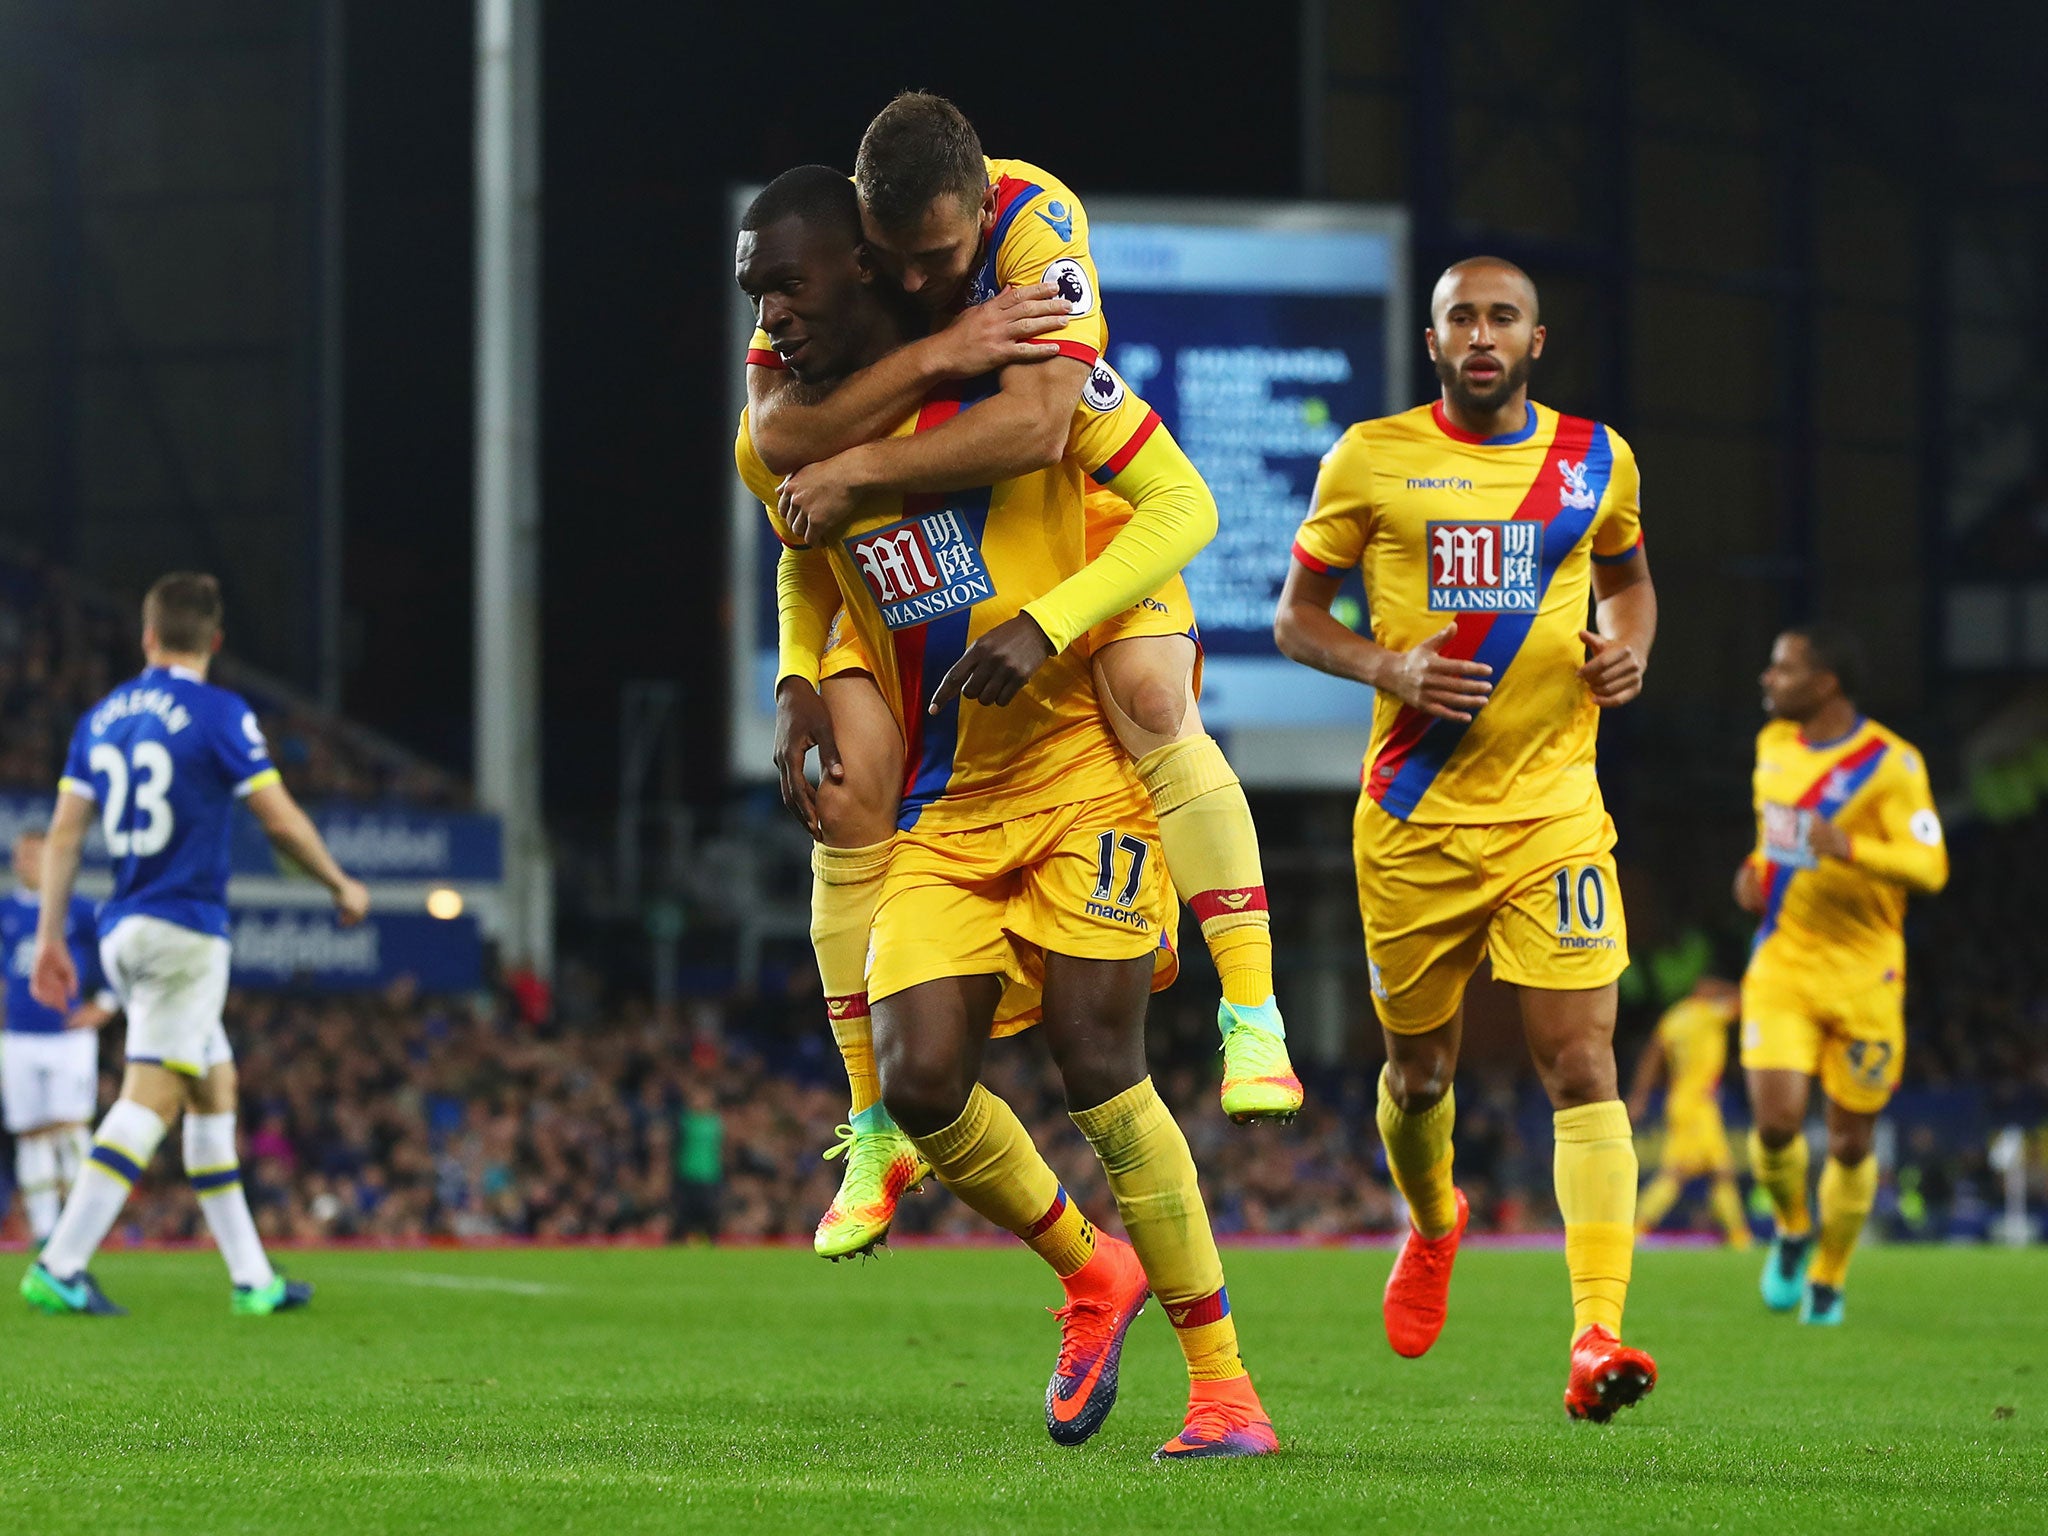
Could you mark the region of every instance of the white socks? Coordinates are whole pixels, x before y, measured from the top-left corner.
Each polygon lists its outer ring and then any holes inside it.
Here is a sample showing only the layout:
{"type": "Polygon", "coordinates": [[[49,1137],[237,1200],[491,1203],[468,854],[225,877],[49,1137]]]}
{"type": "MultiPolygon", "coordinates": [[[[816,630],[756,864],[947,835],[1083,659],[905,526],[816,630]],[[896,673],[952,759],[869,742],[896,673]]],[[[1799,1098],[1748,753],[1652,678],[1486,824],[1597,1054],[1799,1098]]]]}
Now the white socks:
{"type": "Polygon", "coordinates": [[[60,1138],[45,1132],[17,1136],[15,1159],[16,1182],[22,1197],[32,1237],[38,1241],[46,1240],[54,1227],[62,1205],[56,1142],[60,1138]]]}
{"type": "Polygon", "coordinates": [[[40,1258],[49,1273],[66,1280],[86,1267],[118,1217],[134,1181],[149,1164],[166,1133],[166,1123],[145,1105],[120,1098],[102,1120],[92,1149],[40,1258]]]}
{"type": "Polygon", "coordinates": [[[275,1278],[248,1206],[239,1173],[233,1112],[207,1115],[188,1113],[184,1120],[183,1143],[187,1175],[234,1285],[260,1288],[270,1285],[275,1278]]]}

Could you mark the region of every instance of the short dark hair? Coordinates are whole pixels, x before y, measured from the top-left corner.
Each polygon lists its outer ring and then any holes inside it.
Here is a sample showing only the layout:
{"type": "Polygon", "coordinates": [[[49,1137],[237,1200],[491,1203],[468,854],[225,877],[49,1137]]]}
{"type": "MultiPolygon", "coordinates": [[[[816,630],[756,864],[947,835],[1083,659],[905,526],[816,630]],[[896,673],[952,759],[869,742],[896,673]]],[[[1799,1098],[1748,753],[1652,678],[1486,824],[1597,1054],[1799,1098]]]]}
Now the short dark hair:
{"type": "Polygon", "coordinates": [[[1863,646],[1857,634],[1845,625],[1827,621],[1817,621],[1792,627],[1787,633],[1803,638],[1815,666],[1834,675],[1844,696],[1853,701],[1861,694],[1866,678],[1866,666],[1863,646]]]}
{"type": "Polygon", "coordinates": [[[789,170],[776,177],[755,196],[742,215],[741,231],[758,231],[793,215],[811,227],[836,228],[855,244],[862,238],[859,203],[853,185],[844,173],[823,165],[802,165],[789,170]]]}
{"type": "Polygon", "coordinates": [[[936,199],[948,193],[978,205],[989,180],[979,135],[957,107],[943,97],[923,91],[906,91],[897,95],[870,123],[863,136],[856,159],[855,182],[862,205],[878,225],[887,230],[901,229],[916,222],[936,199]]]}
{"type": "Polygon", "coordinates": [[[191,572],[172,572],[160,578],[147,592],[143,606],[144,626],[155,631],[158,644],[166,650],[188,654],[204,654],[211,650],[222,629],[222,600],[218,581],[210,574],[191,572]]]}

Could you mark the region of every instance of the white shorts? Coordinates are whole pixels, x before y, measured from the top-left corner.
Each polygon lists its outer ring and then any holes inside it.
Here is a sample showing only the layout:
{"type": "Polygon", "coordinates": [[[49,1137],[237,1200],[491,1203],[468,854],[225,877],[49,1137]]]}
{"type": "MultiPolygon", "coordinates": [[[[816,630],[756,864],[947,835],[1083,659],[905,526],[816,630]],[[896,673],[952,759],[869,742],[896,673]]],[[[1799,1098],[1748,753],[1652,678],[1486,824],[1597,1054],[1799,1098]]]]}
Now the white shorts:
{"type": "Polygon", "coordinates": [[[90,1124],[96,1116],[98,1084],[98,1030],[83,1029],[49,1033],[9,1030],[0,1035],[0,1094],[7,1131],[18,1134],[67,1123],[90,1124]]]}
{"type": "Polygon", "coordinates": [[[130,915],[120,920],[101,942],[101,963],[126,1015],[126,1059],[131,1063],[155,1064],[194,1078],[233,1059],[222,1022],[230,971],[229,941],[145,915],[130,915]]]}

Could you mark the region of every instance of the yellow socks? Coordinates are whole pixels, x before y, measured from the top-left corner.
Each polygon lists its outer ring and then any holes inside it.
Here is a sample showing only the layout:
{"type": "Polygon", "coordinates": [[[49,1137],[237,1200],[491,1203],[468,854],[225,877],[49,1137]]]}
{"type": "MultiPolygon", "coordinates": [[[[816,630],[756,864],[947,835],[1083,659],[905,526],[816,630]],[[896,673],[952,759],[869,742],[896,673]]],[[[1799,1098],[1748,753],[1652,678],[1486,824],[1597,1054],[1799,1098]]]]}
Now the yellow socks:
{"type": "Polygon", "coordinates": [[[1752,1239],[1747,1216],[1738,1186],[1732,1176],[1715,1176],[1711,1189],[1710,1200],[1714,1214],[1723,1227],[1731,1247],[1747,1250],[1751,1245],[1752,1239]]]}
{"type": "Polygon", "coordinates": [[[1137,772],[1152,801],[1160,824],[1163,849],[1174,882],[1198,920],[1220,977],[1223,999],[1237,1007],[1258,1007],[1273,996],[1270,926],[1256,829],[1242,787],[1213,738],[1205,734],[1157,748],[1136,761],[1137,772]]]}
{"type": "Polygon", "coordinates": [[[1774,1208],[1779,1232],[1787,1237],[1802,1237],[1809,1233],[1812,1225],[1807,1192],[1809,1153],[1804,1134],[1796,1135],[1785,1147],[1772,1151],[1753,1129],[1749,1144],[1753,1178],[1769,1194],[1774,1208]]]}
{"type": "Polygon", "coordinates": [[[1820,1232],[1818,1250],[1807,1273],[1810,1282],[1841,1289],[1858,1238],[1874,1202],[1878,1179],[1876,1157],[1868,1155],[1851,1168],[1831,1157],[1826,1161],[1819,1183],[1820,1232]]]}
{"type": "Polygon", "coordinates": [[[1675,1204],[1683,1187],[1677,1176],[1661,1170],[1641,1191],[1638,1197],[1636,1223],[1637,1233],[1649,1233],[1659,1224],[1675,1204]]]}
{"type": "Polygon", "coordinates": [[[832,1030],[847,1069],[854,1118],[880,1124],[857,1123],[859,1129],[885,1129],[892,1125],[880,1106],[865,978],[867,948],[892,844],[888,841],[862,848],[838,849],[814,844],[811,935],[832,1030]]]}
{"type": "Polygon", "coordinates": [[[941,1180],[964,1204],[996,1225],[1019,1237],[1063,1278],[1081,1269],[1095,1250],[1095,1228],[1067,1196],[1011,1107],[978,1084],[957,1121],[930,1136],[910,1138],[941,1180]]]}
{"type": "Polygon", "coordinates": [[[1384,1069],[1379,1080],[1377,1120],[1394,1182],[1409,1206],[1414,1225],[1424,1238],[1440,1238],[1451,1231],[1456,1222],[1452,1137],[1455,1114],[1454,1092],[1449,1089],[1437,1104],[1416,1116],[1403,1112],[1391,1097],[1384,1069]]]}
{"type": "Polygon", "coordinates": [[[1121,1217],[1154,1292],[1173,1325],[1193,1381],[1230,1380],[1246,1374],[1240,1358],[1220,1260],[1186,1140],[1148,1078],[1103,1104],[1071,1116],[1100,1158],[1121,1217]]]}
{"type": "Polygon", "coordinates": [[[1566,1229],[1566,1254],[1573,1300],[1573,1337],[1597,1323],[1618,1338],[1632,1264],[1635,1207],[1639,1169],[1626,1107],[1615,1099],[1554,1112],[1556,1198],[1566,1229]]]}

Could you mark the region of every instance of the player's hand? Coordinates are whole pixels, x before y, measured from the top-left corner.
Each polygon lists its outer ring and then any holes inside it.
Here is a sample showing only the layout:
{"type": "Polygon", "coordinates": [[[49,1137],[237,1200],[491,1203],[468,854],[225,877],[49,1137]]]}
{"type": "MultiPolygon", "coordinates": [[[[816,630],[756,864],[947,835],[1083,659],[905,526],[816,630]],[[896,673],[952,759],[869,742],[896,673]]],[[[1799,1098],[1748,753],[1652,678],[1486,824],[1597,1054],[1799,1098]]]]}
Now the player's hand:
{"type": "Polygon", "coordinates": [[[1764,909],[1764,895],[1761,875],[1753,863],[1745,859],[1738,867],[1733,884],[1733,896],[1738,908],[1752,915],[1761,915],[1764,909]]]}
{"type": "Polygon", "coordinates": [[[66,1010],[79,991],[79,980],[74,962],[67,946],[62,943],[47,943],[39,937],[34,951],[30,982],[30,993],[39,1004],[54,1010],[66,1010]]]}
{"type": "Polygon", "coordinates": [[[776,690],[774,761],[778,772],[783,803],[816,839],[823,836],[815,791],[806,774],[806,758],[812,747],[818,749],[822,776],[841,783],[845,775],[826,707],[818,690],[802,678],[785,678],[776,690]]]}
{"type": "Polygon", "coordinates": [[[861,446],[806,466],[783,480],[779,488],[778,505],[781,517],[797,537],[813,548],[828,542],[850,521],[864,488],[856,476],[862,460],[861,446]]]}
{"type": "Polygon", "coordinates": [[[114,1012],[95,1001],[85,1003],[70,1014],[65,1023],[66,1030],[98,1030],[114,1016],[114,1012]]]}
{"type": "Polygon", "coordinates": [[[1817,858],[1830,858],[1846,861],[1852,856],[1849,835],[1835,824],[1816,814],[1810,818],[1807,836],[1807,847],[1817,858]]]}
{"type": "Polygon", "coordinates": [[[345,928],[354,926],[364,920],[370,910],[370,897],[366,884],[345,874],[341,883],[332,894],[338,926],[345,928]]]}
{"type": "Polygon", "coordinates": [[[1031,340],[1067,324],[1072,311],[1053,284],[1042,282],[1004,289],[983,304],[968,307],[930,340],[936,364],[945,376],[956,379],[975,378],[1013,363],[1042,361],[1060,355],[1056,346],[1031,340]]]}
{"type": "Polygon", "coordinates": [[[1028,614],[1021,613],[993,628],[970,646],[939,682],[928,711],[935,716],[958,696],[997,707],[1010,703],[1054,652],[1050,640],[1028,614]]]}
{"type": "Polygon", "coordinates": [[[1438,718],[1468,723],[1491,694],[1491,667],[1485,664],[1441,656],[1440,650],[1455,632],[1455,621],[1408,651],[1397,653],[1382,686],[1409,706],[1438,718]]]}
{"type": "Polygon", "coordinates": [[[1621,641],[1582,629],[1579,636],[1591,653],[1577,675],[1586,682],[1596,704],[1603,708],[1615,707],[1633,700],[1641,691],[1644,673],[1642,662],[1632,647],[1621,641]]]}

